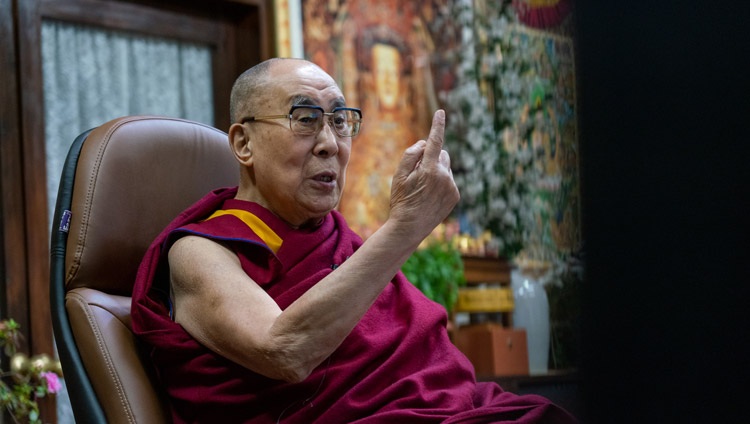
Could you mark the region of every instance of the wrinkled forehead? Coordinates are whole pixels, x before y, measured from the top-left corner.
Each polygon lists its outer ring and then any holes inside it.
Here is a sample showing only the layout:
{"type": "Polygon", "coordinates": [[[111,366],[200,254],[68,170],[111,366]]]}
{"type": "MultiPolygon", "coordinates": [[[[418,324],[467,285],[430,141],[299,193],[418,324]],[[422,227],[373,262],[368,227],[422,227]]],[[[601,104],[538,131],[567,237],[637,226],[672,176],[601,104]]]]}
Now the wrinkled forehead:
{"type": "Polygon", "coordinates": [[[320,68],[315,65],[307,63],[286,63],[282,62],[270,70],[269,81],[272,89],[268,92],[271,98],[267,99],[270,104],[274,104],[278,107],[284,107],[288,108],[295,104],[312,105],[320,106],[327,110],[337,107],[346,106],[344,97],[340,89],[334,80],[320,68]]]}

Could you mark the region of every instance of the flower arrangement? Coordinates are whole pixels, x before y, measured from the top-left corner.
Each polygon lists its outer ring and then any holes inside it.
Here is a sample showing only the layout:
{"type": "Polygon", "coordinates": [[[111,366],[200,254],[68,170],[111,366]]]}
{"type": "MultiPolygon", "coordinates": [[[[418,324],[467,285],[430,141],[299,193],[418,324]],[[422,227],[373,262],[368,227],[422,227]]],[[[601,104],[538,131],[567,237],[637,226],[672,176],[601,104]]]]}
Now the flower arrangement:
{"type": "Polygon", "coordinates": [[[455,180],[463,196],[458,208],[465,225],[480,231],[488,230],[497,238],[500,255],[512,258],[522,249],[533,227],[532,192],[536,177],[534,163],[535,152],[523,143],[535,123],[522,117],[522,106],[529,95],[530,87],[523,75],[529,68],[528,60],[517,52],[517,42],[511,29],[515,18],[508,2],[474,2],[470,0],[455,0],[454,14],[463,29],[458,57],[457,82],[446,100],[450,112],[445,140],[451,150],[455,180]]]}
{"type": "MultiPolygon", "coordinates": [[[[550,79],[551,59],[541,60],[556,44],[545,42],[543,51],[531,43],[528,34],[518,16],[527,13],[522,2],[507,0],[453,0],[451,14],[462,29],[457,48],[445,55],[455,63],[455,81],[443,99],[448,115],[445,141],[451,156],[454,177],[462,196],[456,211],[463,231],[476,238],[488,230],[491,234],[492,247],[517,267],[543,263],[538,278],[548,292],[551,315],[554,368],[575,366],[576,357],[578,308],[576,301],[583,277],[581,264],[583,257],[580,242],[566,238],[558,220],[553,230],[550,223],[565,216],[566,209],[550,210],[551,204],[559,205],[573,196],[555,186],[574,187],[573,178],[563,180],[573,172],[571,162],[554,162],[560,167],[556,175],[545,170],[552,150],[544,151],[544,133],[556,140],[557,158],[564,158],[560,135],[566,127],[559,127],[562,118],[569,119],[573,110],[565,107],[566,79],[550,79]],[[550,106],[555,106],[556,118],[549,114],[550,106]]],[[[545,32],[564,36],[569,30],[564,23],[556,28],[546,28],[545,32]]],[[[556,12],[568,15],[568,8],[556,12]]]]}
{"type": "Polygon", "coordinates": [[[0,320],[0,345],[3,349],[5,357],[10,359],[8,369],[3,365],[0,383],[0,405],[8,411],[15,422],[41,423],[40,415],[37,400],[49,394],[56,394],[61,388],[61,383],[59,379],[62,374],[60,363],[51,359],[48,355],[42,354],[29,357],[22,353],[17,352],[21,336],[18,324],[12,319],[0,320]]]}

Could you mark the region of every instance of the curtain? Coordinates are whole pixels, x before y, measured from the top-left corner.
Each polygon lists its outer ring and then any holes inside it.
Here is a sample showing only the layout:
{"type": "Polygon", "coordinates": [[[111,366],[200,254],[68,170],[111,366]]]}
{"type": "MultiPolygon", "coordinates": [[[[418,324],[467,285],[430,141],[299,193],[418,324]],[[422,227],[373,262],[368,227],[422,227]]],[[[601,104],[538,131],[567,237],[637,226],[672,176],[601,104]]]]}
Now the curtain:
{"type": "MultiPolygon", "coordinates": [[[[62,167],[70,145],[80,133],[115,118],[128,115],[147,114],[184,118],[214,126],[211,48],[206,45],[188,43],[164,38],[150,37],[54,21],[44,21],[42,27],[42,48],[45,120],[45,139],[49,222],[51,226],[62,167]]],[[[74,423],[67,392],[64,388],[57,396],[58,423],[74,423]]]]}
{"type": "Polygon", "coordinates": [[[42,49],[44,94],[47,182],[50,224],[54,209],[61,170],[70,145],[80,133],[115,118],[128,115],[147,114],[184,118],[213,126],[213,107],[211,50],[209,46],[156,37],[145,36],[55,21],[44,21],[42,27],[42,49]]]}

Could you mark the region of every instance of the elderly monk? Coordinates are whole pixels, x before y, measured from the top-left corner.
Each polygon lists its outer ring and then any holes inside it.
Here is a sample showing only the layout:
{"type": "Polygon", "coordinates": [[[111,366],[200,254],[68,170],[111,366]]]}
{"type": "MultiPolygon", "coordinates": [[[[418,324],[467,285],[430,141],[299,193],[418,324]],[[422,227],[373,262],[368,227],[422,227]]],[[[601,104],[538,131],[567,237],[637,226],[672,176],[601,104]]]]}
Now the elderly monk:
{"type": "Polygon", "coordinates": [[[362,118],[358,109],[348,108],[336,82],[319,67],[301,59],[271,59],[248,70],[235,81],[231,96],[231,124],[227,138],[241,169],[239,187],[214,190],[175,219],[152,244],[139,270],[133,297],[133,330],[146,346],[171,405],[174,422],[303,423],[572,422],[574,418],[542,397],[512,395],[494,384],[476,382],[471,364],[450,342],[446,329],[446,312],[427,299],[405,279],[399,268],[427,235],[448,215],[460,197],[450,170],[449,155],[442,149],[445,113],[437,110],[428,139],[418,141],[405,150],[393,178],[389,219],[364,242],[348,228],[342,216],[334,210],[341,196],[353,138],[358,133],[362,118]]]}

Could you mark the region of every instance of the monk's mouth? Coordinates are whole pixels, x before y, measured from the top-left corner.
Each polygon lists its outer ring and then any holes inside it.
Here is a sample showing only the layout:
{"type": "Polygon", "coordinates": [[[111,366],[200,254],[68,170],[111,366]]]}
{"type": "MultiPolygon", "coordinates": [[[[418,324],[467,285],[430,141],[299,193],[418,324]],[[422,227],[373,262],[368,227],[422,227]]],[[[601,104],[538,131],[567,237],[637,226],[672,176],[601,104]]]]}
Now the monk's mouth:
{"type": "Polygon", "coordinates": [[[337,175],[334,173],[324,172],[326,173],[321,173],[314,176],[313,180],[321,182],[328,183],[332,182],[336,180],[337,175]]]}

